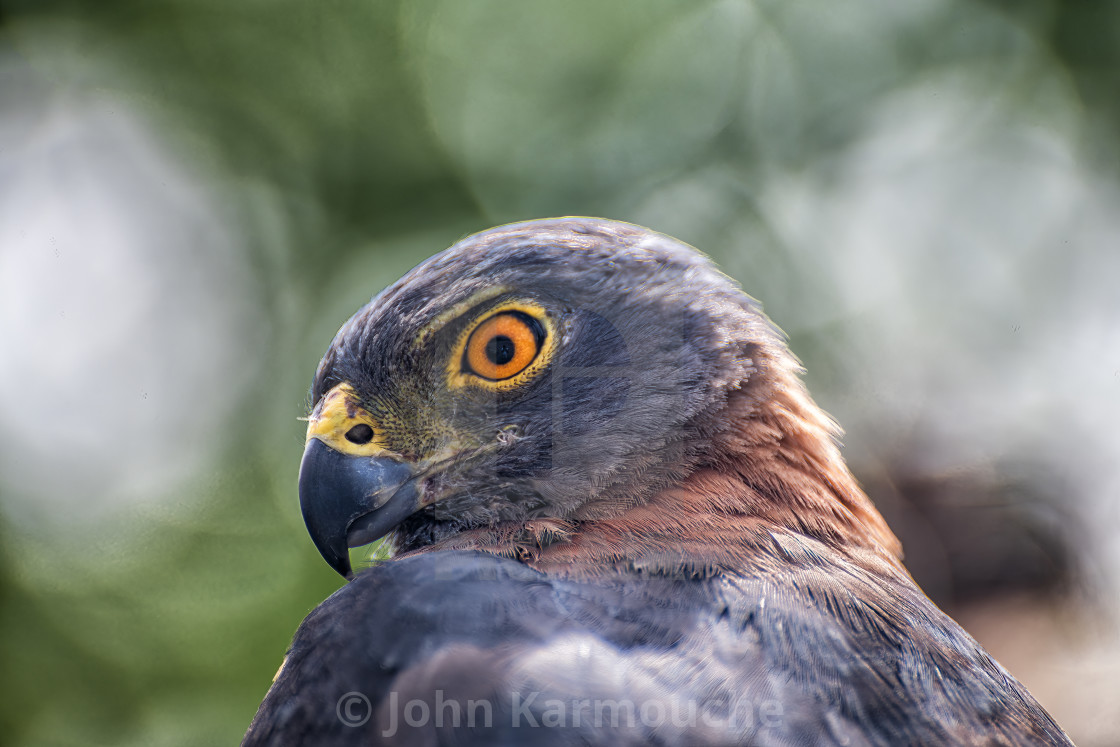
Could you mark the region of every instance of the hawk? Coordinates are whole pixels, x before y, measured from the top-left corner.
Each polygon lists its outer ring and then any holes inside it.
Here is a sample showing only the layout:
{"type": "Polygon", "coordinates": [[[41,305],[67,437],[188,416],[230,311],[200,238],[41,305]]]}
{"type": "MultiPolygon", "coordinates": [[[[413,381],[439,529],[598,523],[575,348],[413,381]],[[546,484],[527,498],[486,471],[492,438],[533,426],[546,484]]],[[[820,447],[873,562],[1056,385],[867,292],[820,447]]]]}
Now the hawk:
{"type": "Polygon", "coordinates": [[[245,738],[245,744],[569,745],[744,745],[1069,744],[1067,737],[1029,693],[920,591],[902,564],[900,544],[851,474],[838,450],[838,426],[811,400],[781,333],[743,291],[698,251],[663,235],[629,224],[585,217],[519,223],[475,234],[418,266],[356,313],[339,331],[316,372],[298,492],[307,528],[321,555],[349,582],[306,617],[245,738]],[[347,550],[386,536],[393,558],[352,573],[347,550]]]}

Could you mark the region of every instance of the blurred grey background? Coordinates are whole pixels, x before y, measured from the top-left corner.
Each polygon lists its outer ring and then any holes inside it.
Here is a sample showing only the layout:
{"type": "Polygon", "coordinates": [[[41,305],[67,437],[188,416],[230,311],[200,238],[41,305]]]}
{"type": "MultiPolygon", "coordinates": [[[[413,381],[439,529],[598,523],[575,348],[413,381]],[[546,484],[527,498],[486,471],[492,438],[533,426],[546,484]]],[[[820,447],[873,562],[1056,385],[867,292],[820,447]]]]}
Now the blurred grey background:
{"type": "Polygon", "coordinates": [[[846,456],[905,544],[913,575],[1039,697],[1080,745],[1116,745],[1120,725],[1120,117],[1120,4],[1107,2],[691,0],[509,2],[440,0],[291,2],[7,0],[0,8],[0,730],[6,745],[173,745],[235,742],[247,726],[301,618],[341,583],[314,550],[301,524],[295,491],[308,383],[333,333],[354,310],[411,266],[467,234],[505,221],[583,213],[642,223],[713,254],[789,335],[817,400],[846,427],[846,456]]]}

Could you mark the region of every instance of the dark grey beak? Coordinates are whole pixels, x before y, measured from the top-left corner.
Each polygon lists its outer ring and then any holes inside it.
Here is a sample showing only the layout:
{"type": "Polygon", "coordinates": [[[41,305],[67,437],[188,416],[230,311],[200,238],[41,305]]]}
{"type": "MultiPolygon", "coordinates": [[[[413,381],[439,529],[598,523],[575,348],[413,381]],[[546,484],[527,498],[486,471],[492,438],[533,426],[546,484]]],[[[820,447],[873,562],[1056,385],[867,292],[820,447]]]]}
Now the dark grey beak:
{"type": "Polygon", "coordinates": [[[367,544],[385,535],[420,507],[413,466],[392,459],[351,456],[337,452],[315,437],[307,444],[300,468],[299,487],[301,510],[309,533],[316,547],[330,566],[346,578],[352,573],[347,548],[367,544]]]}

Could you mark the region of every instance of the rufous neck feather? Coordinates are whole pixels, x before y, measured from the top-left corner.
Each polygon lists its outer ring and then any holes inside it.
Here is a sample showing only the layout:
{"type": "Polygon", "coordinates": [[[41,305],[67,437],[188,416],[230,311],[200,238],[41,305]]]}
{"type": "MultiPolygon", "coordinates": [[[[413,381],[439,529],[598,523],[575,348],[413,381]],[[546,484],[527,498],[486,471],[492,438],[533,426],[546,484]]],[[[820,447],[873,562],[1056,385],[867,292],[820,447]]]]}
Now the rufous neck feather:
{"type": "Polygon", "coordinates": [[[849,471],[836,444],[837,426],[810,398],[791,364],[787,370],[770,371],[772,376],[731,392],[718,411],[704,414],[713,424],[703,453],[689,475],[638,503],[614,503],[615,508],[574,519],[540,519],[466,531],[426,549],[472,548],[516,558],[545,569],[578,572],[580,568],[639,567],[655,572],[707,574],[724,570],[749,570],[783,534],[807,537],[881,567],[901,571],[901,545],[849,471]]]}

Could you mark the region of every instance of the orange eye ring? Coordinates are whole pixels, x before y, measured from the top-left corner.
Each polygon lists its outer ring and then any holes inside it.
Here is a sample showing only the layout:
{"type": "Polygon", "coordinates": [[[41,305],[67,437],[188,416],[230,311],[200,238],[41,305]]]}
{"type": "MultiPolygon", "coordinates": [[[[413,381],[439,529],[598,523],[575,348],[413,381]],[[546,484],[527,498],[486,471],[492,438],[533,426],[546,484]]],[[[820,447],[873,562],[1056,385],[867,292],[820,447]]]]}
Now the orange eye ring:
{"type": "Polygon", "coordinates": [[[524,370],[535,360],[541,349],[545,334],[539,322],[530,315],[518,311],[507,311],[488,318],[472,332],[465,348],[463,358],[464,369],[469,370],[479,377],[493,381],[501,381],[512,377],[524,370]]]}

